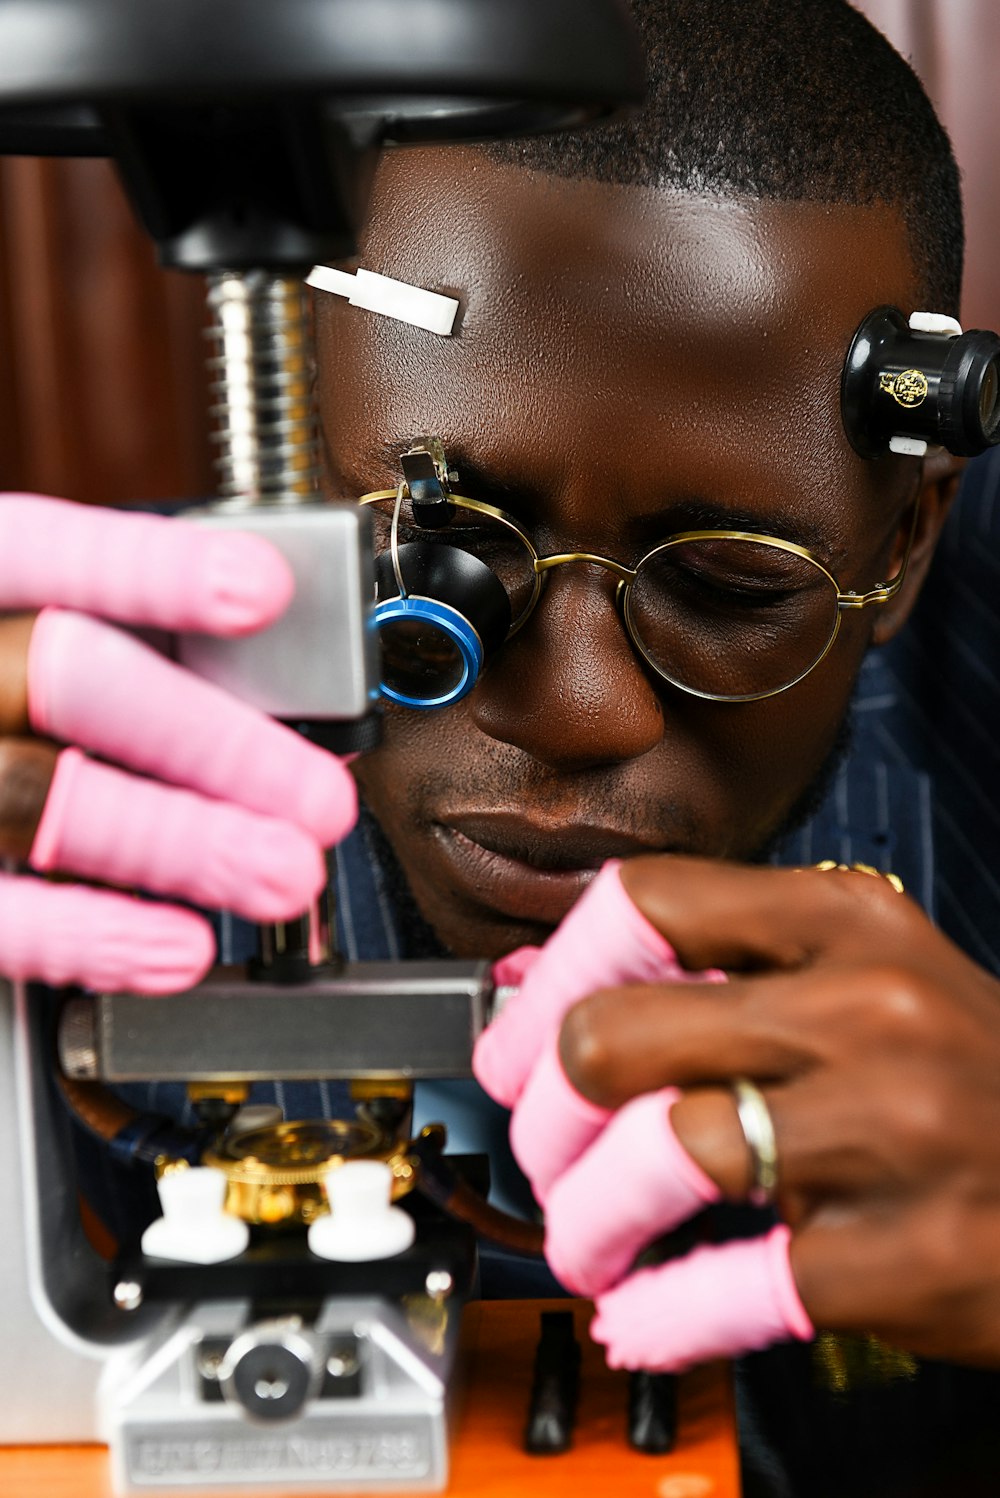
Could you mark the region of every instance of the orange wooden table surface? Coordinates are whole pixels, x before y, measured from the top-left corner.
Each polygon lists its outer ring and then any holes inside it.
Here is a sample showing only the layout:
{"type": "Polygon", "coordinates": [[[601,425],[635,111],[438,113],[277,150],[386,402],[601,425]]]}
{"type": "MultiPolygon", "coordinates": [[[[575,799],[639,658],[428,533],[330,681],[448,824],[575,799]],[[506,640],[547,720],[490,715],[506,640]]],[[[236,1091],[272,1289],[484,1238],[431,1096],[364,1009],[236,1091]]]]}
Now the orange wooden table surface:
{"type": "MultiPolygon", "coordinates": [[[[585,1336],[591,1308],[581,1304],[574,1307],[583,1356],[579,1413],[573,1450],[559,1456],[529,1457],[519,1448],[542,1302],[475,1302],[466,1309],[463,1332],[468,1354],[466,1390],[458,1419],[448,1494],[458,1498],[613,1498],[739,1498],[739,1481],[729,1369],[716,1364],[686,1376],[681,1382],[680,1433],[677,1449],[666,1457],[645,1456],[631,1451],[624,1440],[627,1376],[607,1370],[601,1351],[585,1336]]],[[[112,1498],[107,1455],[103,1447],[0,1447],[0,1495],[4,1498],[112,1498]]],[[[307,1498],[306,1490],[300,1489],[272,1490],[274,1498],[307,1498]]],[[[190,1498],[203,1498],[195,1489],[185,1489],[190,1498]]],[[[565,1310],[568,1302],[551,1303],[565,1310]]]]}

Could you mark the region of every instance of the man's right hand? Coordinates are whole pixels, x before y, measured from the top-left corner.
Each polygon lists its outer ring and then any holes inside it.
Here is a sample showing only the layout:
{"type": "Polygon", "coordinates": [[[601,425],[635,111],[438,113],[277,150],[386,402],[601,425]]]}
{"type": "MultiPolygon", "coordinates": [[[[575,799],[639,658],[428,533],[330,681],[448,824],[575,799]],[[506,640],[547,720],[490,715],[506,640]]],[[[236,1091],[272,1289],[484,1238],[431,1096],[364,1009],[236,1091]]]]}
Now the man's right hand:
{"type": "Polygon", "coordinates": [[[866,872],[741,866],[664,854],[637,858],[600,874],[540,952],[497,976],[520,990],[478,1042],[473,1067],[486,1090],[512,1108],[511,1144],[546,1213],[546,1258],[568,1289],[595,1299],[598,1314],[590,1329],[614,1366],[677,1371],[714,1356],[736,1355],[822,1329],[874,1336],[918,1355],[1000,1366],[1000,985],[933,926],[916,904],[866,872]],[[762,1215],[760,1236],[701,1245],[667,1262],[638,1267],[644,1250],[715,1200],[750,1200],[763,1148],[778,1171],[772,1203],[782,1221],[762,1215]],[[740,1078],[754,1085],[774,1138],[742,1120],[733,1091],[740,1078]],[[705,984],[714,971],[728,978],[721,986],[705,984]]]}
{"type": "Polygon", "coordinates": [[[357,815],[354,783],[342,763],[273,720],[185,670],[108,621],[162,630],[241,636],[265,627],[285,611],[294,585],[284,558],[258,536],[206,531],[186,521],[100,509],[36,496],[0,495],[0,857],[86,884],[0,873],[0,972],[9,977],[156,993],[178,991],[201,979],[215,957],[211,930],[202,917],[180,905],[135,899],[133,889],[227,911],[264,922],[293,918],[314,902],[326,878],[323,851],[347,833],[357,815]]]}

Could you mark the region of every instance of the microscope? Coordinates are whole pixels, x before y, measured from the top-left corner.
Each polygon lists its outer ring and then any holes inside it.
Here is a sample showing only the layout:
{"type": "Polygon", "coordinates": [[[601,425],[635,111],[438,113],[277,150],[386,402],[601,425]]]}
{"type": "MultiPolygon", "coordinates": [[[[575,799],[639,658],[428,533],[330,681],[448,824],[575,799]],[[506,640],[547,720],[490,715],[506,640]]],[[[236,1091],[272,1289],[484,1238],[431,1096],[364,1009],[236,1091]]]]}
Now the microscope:
{"type": "MultiPolygon", "coordinates": [[[[343,963],[334,949],[332,913],[325,902],[293,923],[260,929],[258,956],[246,966],[217,969],[199,989],[151,1004],[135,994],[52,993],[0,985],[0,1131],[10,1211],[0,1250],[8,1361],[0,1402],[0,1443],[108,1442],[118,1491],[437,1490],[446,1484],[461,1309],[477,1288],[476,1228],[537,1250],[538,1229],[502,1220],[483,1200],[476,1164],[449,1161],[440,1128],[410,1139],[411,1088],[418,1079],[469,1076],[472,1044],[499,1001],[486,962],[343,963]],[[165,1215],[148,1234],[102,1257],[85,1227],[74,1181],[71,1115],[157,1173],[165,1215]],[[347,1119],[260,1119],[241,1106],[255,1078],[348,1079],[356,1111],[347,1119]],[[200,1127],[150,1136],[112,1092],[118,1081],[181,1080],[194,1101],[200,1127]],[[211,1223],[236,1251],[208,1251],[211,1223]]],[[[297,576],[294,605],[275,627],[250,642],[181,638],[175,649],[185,663],[338,752],[362,752],[378,739],[378,664],[370,621],[374,574],[368,517],[361,508],[318,501],[307,272],[352,255],[379,152],[418,143],[484,139],[596,122],[641,95],[641,65],[623,8],[611,0],[147,0],[33,0],[0,8],[0,151],[14,155],[110,155],[164,266],[207,276],[220,499],[197,513],[201,524],[258,531],[283,550],[297,576]]]]}

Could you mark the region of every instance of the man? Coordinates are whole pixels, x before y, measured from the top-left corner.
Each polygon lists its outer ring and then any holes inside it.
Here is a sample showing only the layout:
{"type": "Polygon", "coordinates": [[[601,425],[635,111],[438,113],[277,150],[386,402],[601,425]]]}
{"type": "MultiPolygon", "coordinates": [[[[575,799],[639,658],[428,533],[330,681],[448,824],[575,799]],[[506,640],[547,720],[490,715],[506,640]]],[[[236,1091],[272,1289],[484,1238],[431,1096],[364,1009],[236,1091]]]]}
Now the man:
{"type": "MultiPolygon", "coordinates": [[[[680,1142],[714,1185],[738,1201],[748,1194],[747,1149],[731,1097],[734,1078],[757,1078],[774,1122],[793,1279],[815,1325],[886,1333],[921,1351],[993,1362],[1000,1356],[995,1299],[997,986],[889,889],[866,876],[716,866],[762,860],[816,802],[840,758],[856,679],[870,645],[885,646],[905,623],[927,571],[958,477],[949,458],[860,460],[845,440],[839,409],[839,376],[853,331],[874,306],[957,311],[961,234],[954,165],[924,97],[909,72],[844,4],[639,5],[654,83],[651,102],[637,126],[563,145],[396,154],[382,167],[362,259],[366,267],[461,298],[458,336],[445,340],[328,302],[318,309],[330,493],[353,498],[398,486],[400,454],[425,433],[441,438],[460,494],[492,504],[521,526],[540,555],[600,557],[552,566],[536,605],[466,699],[440,712],[391,711],[384,746],[354,768],[369,813],[340,853],[351,956],[433,947],[495,958],[546,939],[607,858],[626,858],[629,897],[692,972],[719,965],[732,975],[725,991],[654,986],[602,994],[572,1011],[562,1034],[562,1064],[583,1093],[611,1107],[669,1084],[688,1089],[671,1114],[680,1142]],[[903,578],[886,602],[844,614],[831,651],[797,682],[772,680],[758,701],[711,700],[674,686],[633,644],[615,604],[616,576],[677,533],[713,531],[701,596],[732,624],[735,594],[758,639],[780,639],[791,592],[783,576],[733,562],[730,531],[805,549],[845,593],[903,578]]],[[[805,1349],[760,1356],[744,1404],[748,1447],[763,1491],[816,1494],[838,1479],[837,1453],[878,1487],[931,1459],[945,1402],[962,1398],[974,1434],[982,1389],[975,1374],[892,1383],[846,1413],[813,1394],[805,1349]]],[[[130,758],[126,732],[101,739],[83,705],[73,716],[34,713],[32,727],[216,797],[242,796],[237,775],[209,774],[214,750],[130,758]]],[[[347,794],[331,779],[285,817],[312,841],[278,837],[286,876],[269,910],[313,887],[309,850],[341,833],[347,794]]],[[[35,826],[52,766],[46,759],[20,817],[36,864],[93,874],[92,845],[54,848],[35,826]]],[[[246,807],[273,812],[305,773],[284,749],[249,736],[245,765],[283,765],[246,807]]],[[[59,705],[70,691],[60,633],[45,626],[30,648],[59,705]]],[[[756,694],[742,674],[744,623],[717,654],[729,698],[756,694]]],[[[205,899],[158,860],[141,883],[205,899]]],[[[54,827],[80,768],[71,759],[45,814],[54,827]]],[[[875,851],[815,846],[815,856],[878,863],[875,851]]],[[[956,1420],[940,1442],[953,1461],[967,1430],[956,1420]]],[[[224,870],[213,898],[235,904],[233,870],[224,870]]],[[[16,606],[46,601],[28,589],[16,606]]]]}
{"type": "MultiPolygon", "coordinates": [[[[659,850],[756,859],[800,812],[836,752],[855,677],[866,647],[891,639],[914,603],[952,492],[954,463],[860,462],[847,445],[839,416],[839,374],[860,319],[881,302],[955,312],[960,230],[952,176],[949,221],[940,224],[951,168],[940,136],[933,157],[913,147],[931,119],[909,102],[905,146],[873,135],[857,112],[869,81],[861,70],[870,31],[857,16],[843,29],[841,71],[821,92],[803,82],[803,100],[773,97],[772,63],[757,51],[776,23],[758,6],[706,24],[686,66],[669,50],[670,6],[653,60],[661,81],[640,125],[571,142],[488,151],[399,153],[383,164],[363,264],[462,296],[461,330],[447,342],[327,300],[320,308],[321,381],[332,492],[346,497],[397,486],[400,454],[420,432],[439,434],[463,492],[513,513],[541,551],[586,550],[630,564],[672,533],[699,526],[746,528],[808,546],[844,588],[869,589],[901,568],[918,499],[921,505],[904,588],[884,607],[844,615],[831,656],[789,694],[720,707],[663,687],[632,647],[614,609],[615,578],[589,565],[553,569],[533,617],[499,653],[471,698],[442,714],[391,714],[386,746],[357,768],[358,785],[391,842],[421,912],[450,950],[496,955],[552,929],[603,857],[659,850]],[[756,156],[744,136],[752,104],[758,104],[756,156]],[[677,120],[686,122],[693,142],[675,139],[677,120]],[[727,78],[718,101],[712,79],[727,78]]],[[[803,53],[786,66],[805,66],[820,18],[782,21],[803,53]]]]}
{"type": "MultiPolygon", "coordinates": [[[[441,712],[389,711],[384,746],[355,767],[384,884],[403,916],[403,940],[496,957],[545,938],[606,860],[658,850],[756,862],[816,804],[843,750],[845,720],[865,651],[893,640],[912,609],[953,494],[958,465],[947,458],[859,460],[844,438],[838,388],[846,350],[861,319],[878,304],[956,313],[961,243],[956,184],[946,145],[914,80],[864,22],[842,5],[637,6],[652,70],[651,100],[638,123],[578,140],[460,152],[400,153],[382,165],[362,265],[461,298],[460,331],[446,342],[328,301],[319,305],[322,397],[332,494],[353,497],[397,488],[400,456],[421,433],[441,437],[458,493],[499,508],[528,532],[539,556],[582,552],[629,566],[671,536],[692,529],[745,530],[804,545],[845,590],[864,592],[898,575],[913,537],[904,583],[888,603],[845,615],[830,654],[789,690],[751,702],[710,702],[659,679],[630,640],[615,602],[616,577],[597,561],[553,567],[533,614],[493,658],[472,694],[441,712]]],[[[990,1191],[973,1207],[950,1162],[929,1186],[929,1154],[980,1162],[983,1180],[995,1179],[996,1153],[965,1062],[944,1083],[940,1062],[958,1030],[982,1060],[985,1097],[998,1059],[994,985],[931,932],[904,901],[863,875],[725,874],[709,866],[637,865],[631,894],[691,967],[765,974],[709,996],[617,989],[574,1009],[562,1035],[562,1061],[584,1094],[611,1107],[666,1083],[694,1086],[672,1112],[677,1135],[711,1177],[737,1198],[748,1191],[747,1154],[729,1088],[739,1075],[760,1077],[776,1130],[795,1281],[820,1324],[878,1330],[920,1350],[994,1360],[995,1289],[975,1282],[966,1245],[993,1221],[990,1191]],[[954,1298],[931,1313],[931,1287],[946,1260],[954,1298]],[[916,1329],[911,1296],[915,1294],[936,1332],[916,1329]],[[960,1014],[945,995],[969,996],[960,1014]]],[[[806,1463],[796,1471],[801,1491],[820,1491],[806,1463]]],[[[766,586],[750,574],[729,580],[748,591],[766,586]]],[[[850,857],[882,864],[874,845],[850,857]]],[[[814,858],[843,854],[814,840],[814,858]]],[[[459,520],[457,544],[476,550],[459,520]]]]}

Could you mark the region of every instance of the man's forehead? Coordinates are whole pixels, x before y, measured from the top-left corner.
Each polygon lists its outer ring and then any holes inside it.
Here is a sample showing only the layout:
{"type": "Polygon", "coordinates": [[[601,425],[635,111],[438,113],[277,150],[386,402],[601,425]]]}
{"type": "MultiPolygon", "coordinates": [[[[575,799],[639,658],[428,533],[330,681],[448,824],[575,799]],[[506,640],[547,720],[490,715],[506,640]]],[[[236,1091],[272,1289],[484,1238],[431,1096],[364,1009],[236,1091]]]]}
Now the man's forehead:
{"type": "Polygon", "coordinates": [[[564,340],[600,326],[606,336],[684,338],[689,332],[743,342],[765,333],[803,341],[797,320],[808,314],[819,337],[829,328],[848,337],[863,314],[879,301],[912,300],[917,291],[905,231],[899,213],[888,206],[769,201],[549,176],[493,161],[480,150],[439,150],[390,154],[380,169],[362,262],[369,268],[458,294],[463,304],[462,328],[469,337],[501,340],[505,331],[547,328],[550,338],[564,340]]]}
{"type": "Polygon", "coordinates": [[[455,335],[445,338],[330,300],[322,306],[322,382],[330,447],[357,452],[364,467],[350,478],[376,488],[373,454],[425,431],[435,431],[510,473],[519,453],[541,486],[557,484],[573,465],[612,474],[625,465],[651,490],[668,468],[671,488],[767,495],[779,489],[797,501],[804,472],[812,472],[818,492],[870,494],[871,476],[849,450],[838,413],[840,372],[852,332],[871,307],[888,301],[911,307],[917,293],[903,225],[892,210],[806,203],[758,202],[548,177],[497,164],[475,150],[400,152],[383,165],[360,261],[366,268],[460,298],[455,335]]]}

